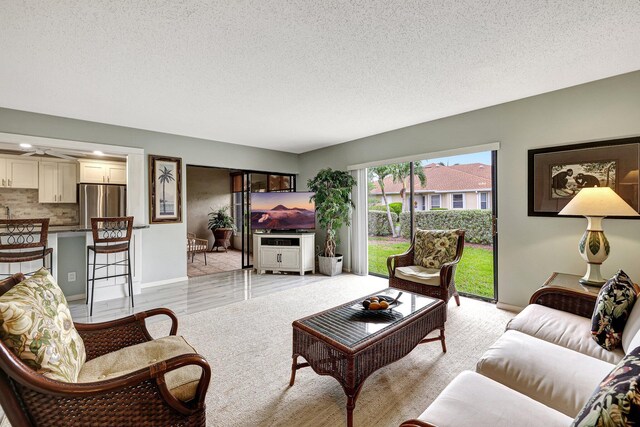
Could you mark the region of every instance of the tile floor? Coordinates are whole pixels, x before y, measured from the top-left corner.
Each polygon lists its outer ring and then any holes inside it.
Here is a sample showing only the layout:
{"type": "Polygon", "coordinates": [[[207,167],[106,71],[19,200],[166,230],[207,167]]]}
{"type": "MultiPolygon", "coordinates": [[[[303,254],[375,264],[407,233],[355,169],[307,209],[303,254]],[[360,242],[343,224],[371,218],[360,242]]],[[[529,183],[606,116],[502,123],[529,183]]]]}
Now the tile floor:
{"type": "Polygon", "coordinates": [[[241,251],[229,248],[227,252],[219,251],[207,252],[207,266],[204,262],[204,254],[202,253],[196,254],[193,263],[190,257],[187,261],[187,273],[188,277],[196,277],[223,272],[238,270],[242,268],[241,259],[241,251]]]}

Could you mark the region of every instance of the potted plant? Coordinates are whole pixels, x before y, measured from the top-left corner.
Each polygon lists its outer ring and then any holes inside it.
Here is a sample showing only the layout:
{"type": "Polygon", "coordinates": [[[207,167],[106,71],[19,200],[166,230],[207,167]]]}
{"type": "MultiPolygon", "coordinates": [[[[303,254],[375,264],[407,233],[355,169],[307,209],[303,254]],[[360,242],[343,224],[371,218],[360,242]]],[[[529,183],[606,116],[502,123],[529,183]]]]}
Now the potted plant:
{"type": "Polygon", "coordinates": [[[351,200],[351,191],[356,182],[350,173],[328,168],[319,171],[315,177],[307,181],[308,189],[316,193],[310,199],[315,201],[317,218],[320,226],[325,229],[326,235],[323,252],[319,256],[319,269],[320,273],[331,276],[342,273],[343,256],[334,252],[339,241],[338,232],[342,225],[350,226],[350,219],[351,209],[356,207],[351,200]]]}
{"type": "Polygon", "coordinates": [[[215,248],[222,247],[226,250],[231,244],[231,237],[236,229],[233,218],[227,213],[228,207],[226,206],[218,209],[212,209],[208,216],[208,228],[212,231],[215,240],[212,249],[215,248]]]}

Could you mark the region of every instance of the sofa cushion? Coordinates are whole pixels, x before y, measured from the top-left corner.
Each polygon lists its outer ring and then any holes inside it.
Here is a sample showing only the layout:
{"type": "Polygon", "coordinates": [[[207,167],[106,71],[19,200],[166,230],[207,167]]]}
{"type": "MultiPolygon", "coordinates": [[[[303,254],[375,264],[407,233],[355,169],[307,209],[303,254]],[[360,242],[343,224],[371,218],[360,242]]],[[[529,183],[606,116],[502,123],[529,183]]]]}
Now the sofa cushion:
{"type": "Polygon", "coordinates": [[[630,313],[623,331],[622,336],[621,344],[623,349],[625,353],[628,353],[636,347],[640,345],[640,304],[634,304],[634,305],[630,313]],[[636,344],[632,346],[632,341],[637,340],[636,344]]]}
{"type": "Polygon", "coordinates": [[[417,230],[415,235],[414,246],[414,264],[425,268],[438,269],[444,264],[453,261],[455,258],[459,235],[457,234],[458,230],[417,230]]]}
{"type": "MultiPolygon", "coordinates": [[[[124,348],[87,361],[80,372],[78,382],[84,383],[108,380],[125,375],[179,355],[197,353],[182,336],[168,336],[143,343],[124,348]]],[[[196,390],[202,371],[199,366],[190,365],[168,372],[165,376],[166,385],[170,392],[178,399],[184,401],[190,400],[195,396],[196,390]]]]}
{"type": "Polygon", "coordinates": [[[619,346],[621,341],[622,335],[625,325],[636,299],[636,294],[633,282],[621,269],[612,278],[608,280],[599,292],[592,318],[592,325],[591,329],[593,337],[597,343],[607,350],[612,350],[619,346]]]}
{"type": "Polygon", "coordinates": [[[612,351],[605,350],[592,339],[590,327],[591,323],[590,319],[563,311],[536,304],[530,304],[507,324],[507,330],[515,330],[529,335],[605,361],[614,364],[620,361],[624,355],[623,349],[616,349],[612,351]]]}
{"type": "Polygon", "coordinates": [[[406,266],[404,267],[397,267],[395,270],[395,276],[398,278],[430,286],[440,286],[440,270],[438,269],[427,268],[420,266],[406,266]]]}
{"type": "Polygon", "coordinates": [[[418,419],[440,427],[457,426],[485,426],[498,427],[502,426],[519,427],[539,427],[568,426],[573,422],[571,418],[503,385],[475,372],[464,371],[453,380],[418,419]]]}
{"type": "Polygon", "coordinates": [[[572,426],[582,427],[606,425],[611,426],[620,426],[635,425],[640,419],[640,387],[638,383],[640,376],[640,348],[636,348],[626,355],[597,388],[576,418],[572,426]]]}
{"type": "Polygon", "coordinates": [[[478,362],[476,371],[571,417],[575,417],[590,397],[594,389],[611,370],[614,365],[586,355],[514,330],[509,330],[504,333],[485,353],[478,362]]]}
{"type": "Polygon", "coordinates": [[[58,381],[75,382],[86,358],[84,344],[74,325],[64,294],[46,269],[42,268],[24,281],[16,285],[0,297],[0,339],[26,364],[44,376],[58,381]]]}

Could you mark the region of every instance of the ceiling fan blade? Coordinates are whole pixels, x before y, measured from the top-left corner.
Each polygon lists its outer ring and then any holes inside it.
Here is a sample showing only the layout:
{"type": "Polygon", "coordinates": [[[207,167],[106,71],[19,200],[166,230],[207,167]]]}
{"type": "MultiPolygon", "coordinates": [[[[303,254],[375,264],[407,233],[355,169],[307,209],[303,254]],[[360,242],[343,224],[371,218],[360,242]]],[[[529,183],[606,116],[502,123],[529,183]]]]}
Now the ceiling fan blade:
{"type": "Polygon", "coordinates": [[[22,156],[31,156],[36,154],[36,152],[34,151],[30,151],[32,152],[27,152],[20,155],[22,156]]]}
{"type": "Polygon", "coordinates": [[[47,154],[51,156],[63,159],[72,160],[77,160],[76,158],[69,156],[68,155],[53,151],[48,151],[47,154]]]}

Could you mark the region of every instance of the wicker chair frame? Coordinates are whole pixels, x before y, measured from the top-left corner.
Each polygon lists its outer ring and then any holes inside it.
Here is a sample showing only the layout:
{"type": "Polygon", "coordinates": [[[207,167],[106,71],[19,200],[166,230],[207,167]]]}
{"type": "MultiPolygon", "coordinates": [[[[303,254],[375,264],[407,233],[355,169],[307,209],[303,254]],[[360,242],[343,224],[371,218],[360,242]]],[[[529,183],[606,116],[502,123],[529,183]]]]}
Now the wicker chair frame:
{"type": "Polygon", "coordinates": [[[409,281],[399,278],[394,274],[397,267],[404,267],[414,265],[414,257],[415,235],[412,239],[411,247],[404,253],[388,257],[387,261],[387,265],[389,276],[389,287],[396,288],[444,300],[446,303],[453,296],[455,299],[457,306],[460,306],[460,299],[455,284],[455,270],[462,256],[464,248],[464,242],[465,230],[455,230],[458,237],[456,252],[454,260],[441,266],[440,273],[440,286],[431,286],[409,281]]]}
{"type": "MultiPolygon", "coordinates": [[[[204,358],[197,354],[183,354],[122,376],[92,383],[66,383],[50,379],[37,373],[25,364],[0,341],[0,401],[10,422],[13,427],[110,425],[115,426],[202,426],[206,425],[205,398],[211,376],[210,366],[204,358]],[[168,372],[189,365],[196,365],[202,368],[202,374],[194,397],[191,401],[183,402],[175,398],[169,391],[165,382],[165,376],[168,372]]],[[[167,308],[158,308],[112,321],[92,324],[74,323],[83,340],[87,353],[87,360],[136,344],[147,342],[153,339],[146,328],[145,319],[152,316],[165,315],[171,319],[170,335],[177,334],[178,321],[174,313],[167,308]]],[[[21,273],[0,282],[0,294],[25,279],[21,273]]]]}

